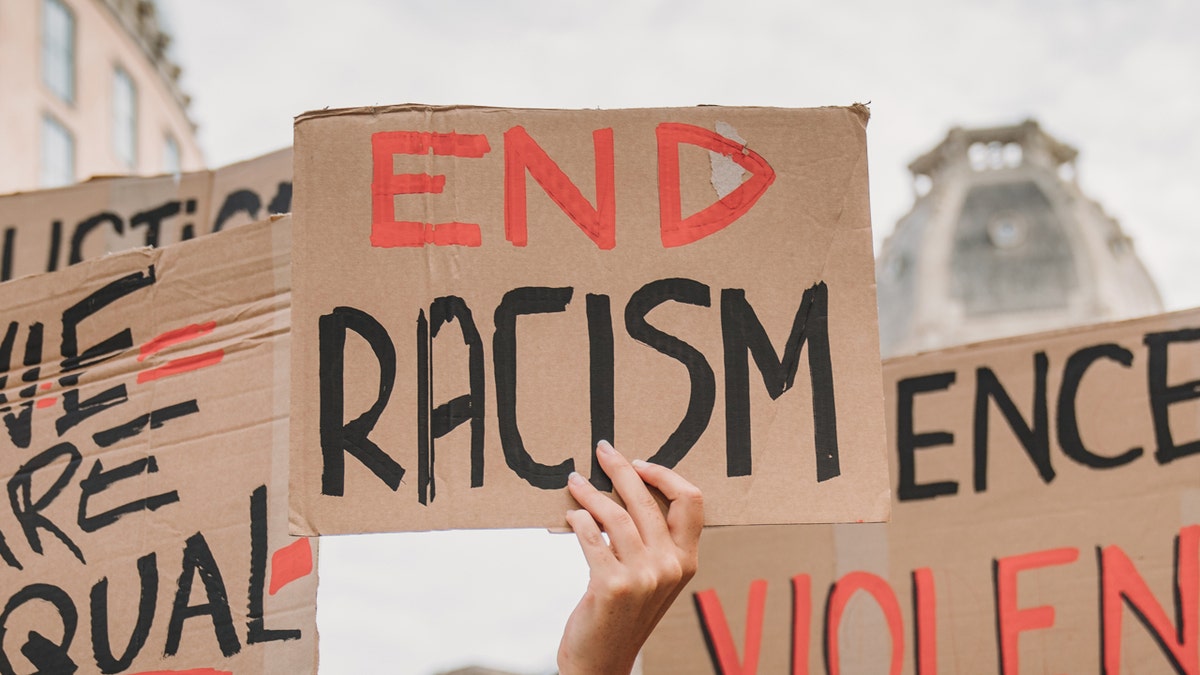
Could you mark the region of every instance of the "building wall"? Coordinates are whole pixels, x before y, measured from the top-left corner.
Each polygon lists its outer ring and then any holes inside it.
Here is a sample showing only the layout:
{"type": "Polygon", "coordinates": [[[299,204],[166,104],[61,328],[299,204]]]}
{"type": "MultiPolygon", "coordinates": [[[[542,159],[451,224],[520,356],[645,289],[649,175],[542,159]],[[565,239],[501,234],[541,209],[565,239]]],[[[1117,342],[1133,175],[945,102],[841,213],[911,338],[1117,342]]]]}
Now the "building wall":
{"type": "Polygon", "coordinates": [[[118,15],[118,11],[126,11],[126,21],[135,26],[140,4],[144,11],[150,3],[92,0],[59,0],[74,17],[75,100],[65,102],[43,82],[43,25],[46,18],[45,0],[0,0],[0,159],[0,193],[48,187],[39,180],[42,166],[43,120],[48,114],[66,128],[74,138],[75,154],[74,180],[80,181],[99,174],[157,174],[169,171],[165,161],[167,137],[176,139],[181,171],[202,169],[205,162],[183,102],[166,70],[174,67],[154,60],[118,15]],[[114,143],[114,80],[117,67],[128,73],[136,88],[136,131],[135,160],[132,167],[122,161],[114,143]]]}

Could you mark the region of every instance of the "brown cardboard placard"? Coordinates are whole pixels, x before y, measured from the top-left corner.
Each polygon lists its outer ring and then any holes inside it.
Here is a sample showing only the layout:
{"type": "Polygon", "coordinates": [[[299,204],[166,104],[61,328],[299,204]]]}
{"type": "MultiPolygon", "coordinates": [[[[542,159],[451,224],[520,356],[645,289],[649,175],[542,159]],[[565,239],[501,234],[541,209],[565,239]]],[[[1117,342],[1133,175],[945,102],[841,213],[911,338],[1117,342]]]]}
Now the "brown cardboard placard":
{"type": "Polygon", "coordinates": [[[135,250],[0,285],[0,306],[5,308],[0,364],[4,366],[0,469],[10,499],[0,516],[0,672],[213,673],[314,673],[316,669],[316,543],[288,536],[286,524],[290,221],[287,217],[164,248],[135,250]]]}
{"type": "Polygon", "coordinates": [[[289,147],[245,161],[219,168],[213,172],[211,198],[209,202],[209,233],[257,221],[273,214],[289,213],[291,209],[293,151],[289,147]]]}
{"type": "Polygon", "coordinates": [[[896,499],[889,524],[711,529],[702,536],[700,571],[645,646],[645,675],[672,673],[920,673],[1196,672],[1200,650],[1200,309],[1132,321],[1004,340],[891,360],[883,364],[896,499]]]}
{"type": "Polygon", "coordinates": [[[882,520],[889,512],[866,170],[865,108],[779,109],[720,108],[570,111],[400,106],[312,112],[298,117],[295,130],[295,198],[292,525],[301,534],[478,527],[562,527],[571,501],[564,488],[572,468],[602,486],[608,481],[594,464],[594,442],[608,438],[624,453],[676,467],[705,491],[708,523],[725,524],[882,520]]]}
{"type": "Polygon", "coordinates": [[[34,273],[51,272],[101,255],[143,246],[162,246],[259,220],[273,214],[290,212],[292,150],[288,148],[216,170],[150,177],[104,177],[68,187],[0,196],[0,282],[34,273]]]}

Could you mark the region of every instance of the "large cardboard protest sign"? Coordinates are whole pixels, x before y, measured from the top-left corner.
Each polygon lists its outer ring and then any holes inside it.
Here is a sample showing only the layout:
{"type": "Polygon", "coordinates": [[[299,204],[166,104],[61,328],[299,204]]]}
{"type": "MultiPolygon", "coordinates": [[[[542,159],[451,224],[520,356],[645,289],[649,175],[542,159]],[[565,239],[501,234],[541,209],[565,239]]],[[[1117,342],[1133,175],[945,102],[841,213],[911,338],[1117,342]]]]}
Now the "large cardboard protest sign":
{"type": "Polygon", "coordinates": [[[51,272],[104,254],[144,246],[162,246],[264,219],[271,214],[290,212],[292,152],[289,148],[213,171],[194,172],[176,176],[99,178],[77,185],[57,189],[0,196],[0,280],[4,281],[29,274],[51,272]]]}
{"type": "Polygon", "coordinates": [[[307,533],[565,524],[566,480],[573,469],[608,487],[592,455],[595,441],[609,439],[626,454],[676,467],[705,490],[710,523],[880,520],[888,511],[867,187],[864,107],[802,110],[709,108],[611,111],[569,111],[402,107],[310,112],[296,120],[294,432],[292,497],[295,529],[307,533]]]}
{"type": "Polygon", "coordinates": [[[888,361],[884,366],[896,501],[891,524],[724,528],[704,532],[700,572],[646,646],[645,674],[676,673],[973,673],[1200,673],[1200,310],[1090,328],[1000,341],[888,361]]]}
{"type": "Polygon", "coordinates": [[[0,673],[72,673],[291,674],[316,672],[315,547],[287,535],[289,222],[283,218],[157,250],[141,249],[0,285],[0,305],[6,309],[0,329],[0,476],[8,498],[0,512],[0,673]]]}

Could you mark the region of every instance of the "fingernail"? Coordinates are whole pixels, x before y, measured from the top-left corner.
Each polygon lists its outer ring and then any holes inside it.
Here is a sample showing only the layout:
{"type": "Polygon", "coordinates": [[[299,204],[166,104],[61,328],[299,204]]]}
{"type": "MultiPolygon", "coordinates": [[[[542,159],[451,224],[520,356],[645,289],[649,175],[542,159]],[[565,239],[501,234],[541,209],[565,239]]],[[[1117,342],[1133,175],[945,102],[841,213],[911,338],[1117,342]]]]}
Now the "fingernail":
{"type": "Polygon", "coordinates": [[[635,459],[630,463],[637,468],[641,468],[647,466],[647,462],[643,460],[639,459],[635,459]]]}
{"type": "Polygon", "coordinates": [[[571,472],[569,476],[569,482],[578,485],[582,485],[585,481],[581,474],[577,472],[571,472]]]}
{"type": "Polygon", "coordinates": [[[606,454],[616,454],[616,452],[612,445],[606,440],[600,440],[597,445],[598,452],[606,454]]]}

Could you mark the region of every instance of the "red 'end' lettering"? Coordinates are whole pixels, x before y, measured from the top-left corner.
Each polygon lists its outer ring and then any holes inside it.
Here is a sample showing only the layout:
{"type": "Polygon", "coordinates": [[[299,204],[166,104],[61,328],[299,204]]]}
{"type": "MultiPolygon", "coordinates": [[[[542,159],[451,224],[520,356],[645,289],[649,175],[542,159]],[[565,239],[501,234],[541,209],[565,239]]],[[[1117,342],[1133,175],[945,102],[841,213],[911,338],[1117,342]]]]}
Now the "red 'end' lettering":
{"type": "Polygon", "coordinates": [[[615,248],[615,171],[612,128],[600,129],[593,132],[595,159],[596,207],[592,206],[577,187],[539,145],[530,136],[523,127],[516,126],[504,133],[505,173],[505,224],[506,238],[516,246],[527,246],[526,170],[534,178],[547,194],[578,227],[603,251],[615,248]]]}
{"type": "Polygon", "coordinates": [[[808,675],[808,668],[811,622],[811,578],[807,575],[802,574],[792,577],[793,601],[792,652],[791,657],[792,675],[808,675]]]}
{"type": "Polygon", "coordinates": [[[889,671],[890,675],[898,675],[902,672],[904,648],[903,626],[899,604],[895,594],[886,580],[876,575],[865,572],[858,571],[848,573],[836,582],[830,592],[826,620],[826,661],[829,675],[840,675],[839,633],[842,616],[846,606],[853,595],[860,590],[864,590],[873,597],[883,613],[891,634],[892,648],[889,671]]]}
{"type": "Polygon", "coordinates": [[[1019,634],[1026,631],[1052,627],[1055,620],[1055,609],[1051,606],[1041,606],[1025,609],[1018,608],[1017,576],[1021,571],[1072,563],[1078,559],[1078,548],[1059,548],[1003,558],[994,561],[997,624],[1000,646],[1000,675],[1020,672],[1018,642],[1019,634]]]}
{"type": "Polygon", "coordinates": [[[914,624],[916,653],[916,675],[937,675],[937,644],[936,599],[933,575],[929,568],[921,568],[913,571],[915,618],[914,624]]]}
{"type": "Polygon", "coordinates": [[[756,580],[751,583],[748,602],[745,635],[745,664],[739,661],[737,650],[722,607],[715,590],[696,592],[694,598],[701,623],[718,675],[756,675],[761,642],[767,585],[766,580],[756,580]]]}
{"type": "Polygon", "coordinates": [[[1113,545],[1100,550],[1103,674],[1116,675],[1120,674],[1122,631],[1122,599],[1152,635],[1178,674],[1193,675],[1200,673],[1200,646],[1197,642],[1198,610],[1200,603],[1200,525],[1182,528],[1177,542],[1176,559],[1175,597],[1179,623],[1176,629],[1125,552],[1113,545]]]}
{"type": "Polygon", "coordinates": [[[747,212],[774,181],[775,173],[765,159],[747,147],[706,129],[692,125],[677,123],[663,123],[657,126],[661,238],[664,247],[682,246],[696,241],[722,229],[747,212]],[[702,210],[684,219],[682,213],[680,182],[679,145],[684,142],[727,156],[751,174],[750,178],[729,194],[702,210]]]}
{"type": "Polygon", "coordinates": [[[177,329],[167,331],[148,341],[141,346],[137,361],[142,361],[150,356],[171,346],[192,340],[208,334],[215,330],[216,321],[210,321],[202,324],[193,324],[177,329]]]}
{"type": "Polygon", "coordinates": [[[223,359],[224,351],[220,349],[196,355],[172,360],[160,367],[138,373],[137,383],[141,384],[162,378],[196,370],[217,364],[223,359]]]}
{"type": "Polygon", "coordinates": [[[420,155],[429,154],[478,159],[491,150],[485,135],[404,131],[376,133],[372,135],[373,180],[372,185],[372,230],[370,240],[372,247],[418,247],[430,244],[441,246],[449,245],[480,246],[481,238],[478,225],[471,223],[441,223],[399,222],[395,220],[394,196],[406,194],[437,194],[443,191],[446,179],[445,175],[413,174],[395,174],[393,157],[399,154],[420,155]]]}
{"type": "Polygon", "coordinates": [[[313,568],[312,552],[310,543],[307,538],[302,538],[275,552],[272,557],[270,582],[268,591],[271,596],[288,584],[311,573],[313,568]]]}

